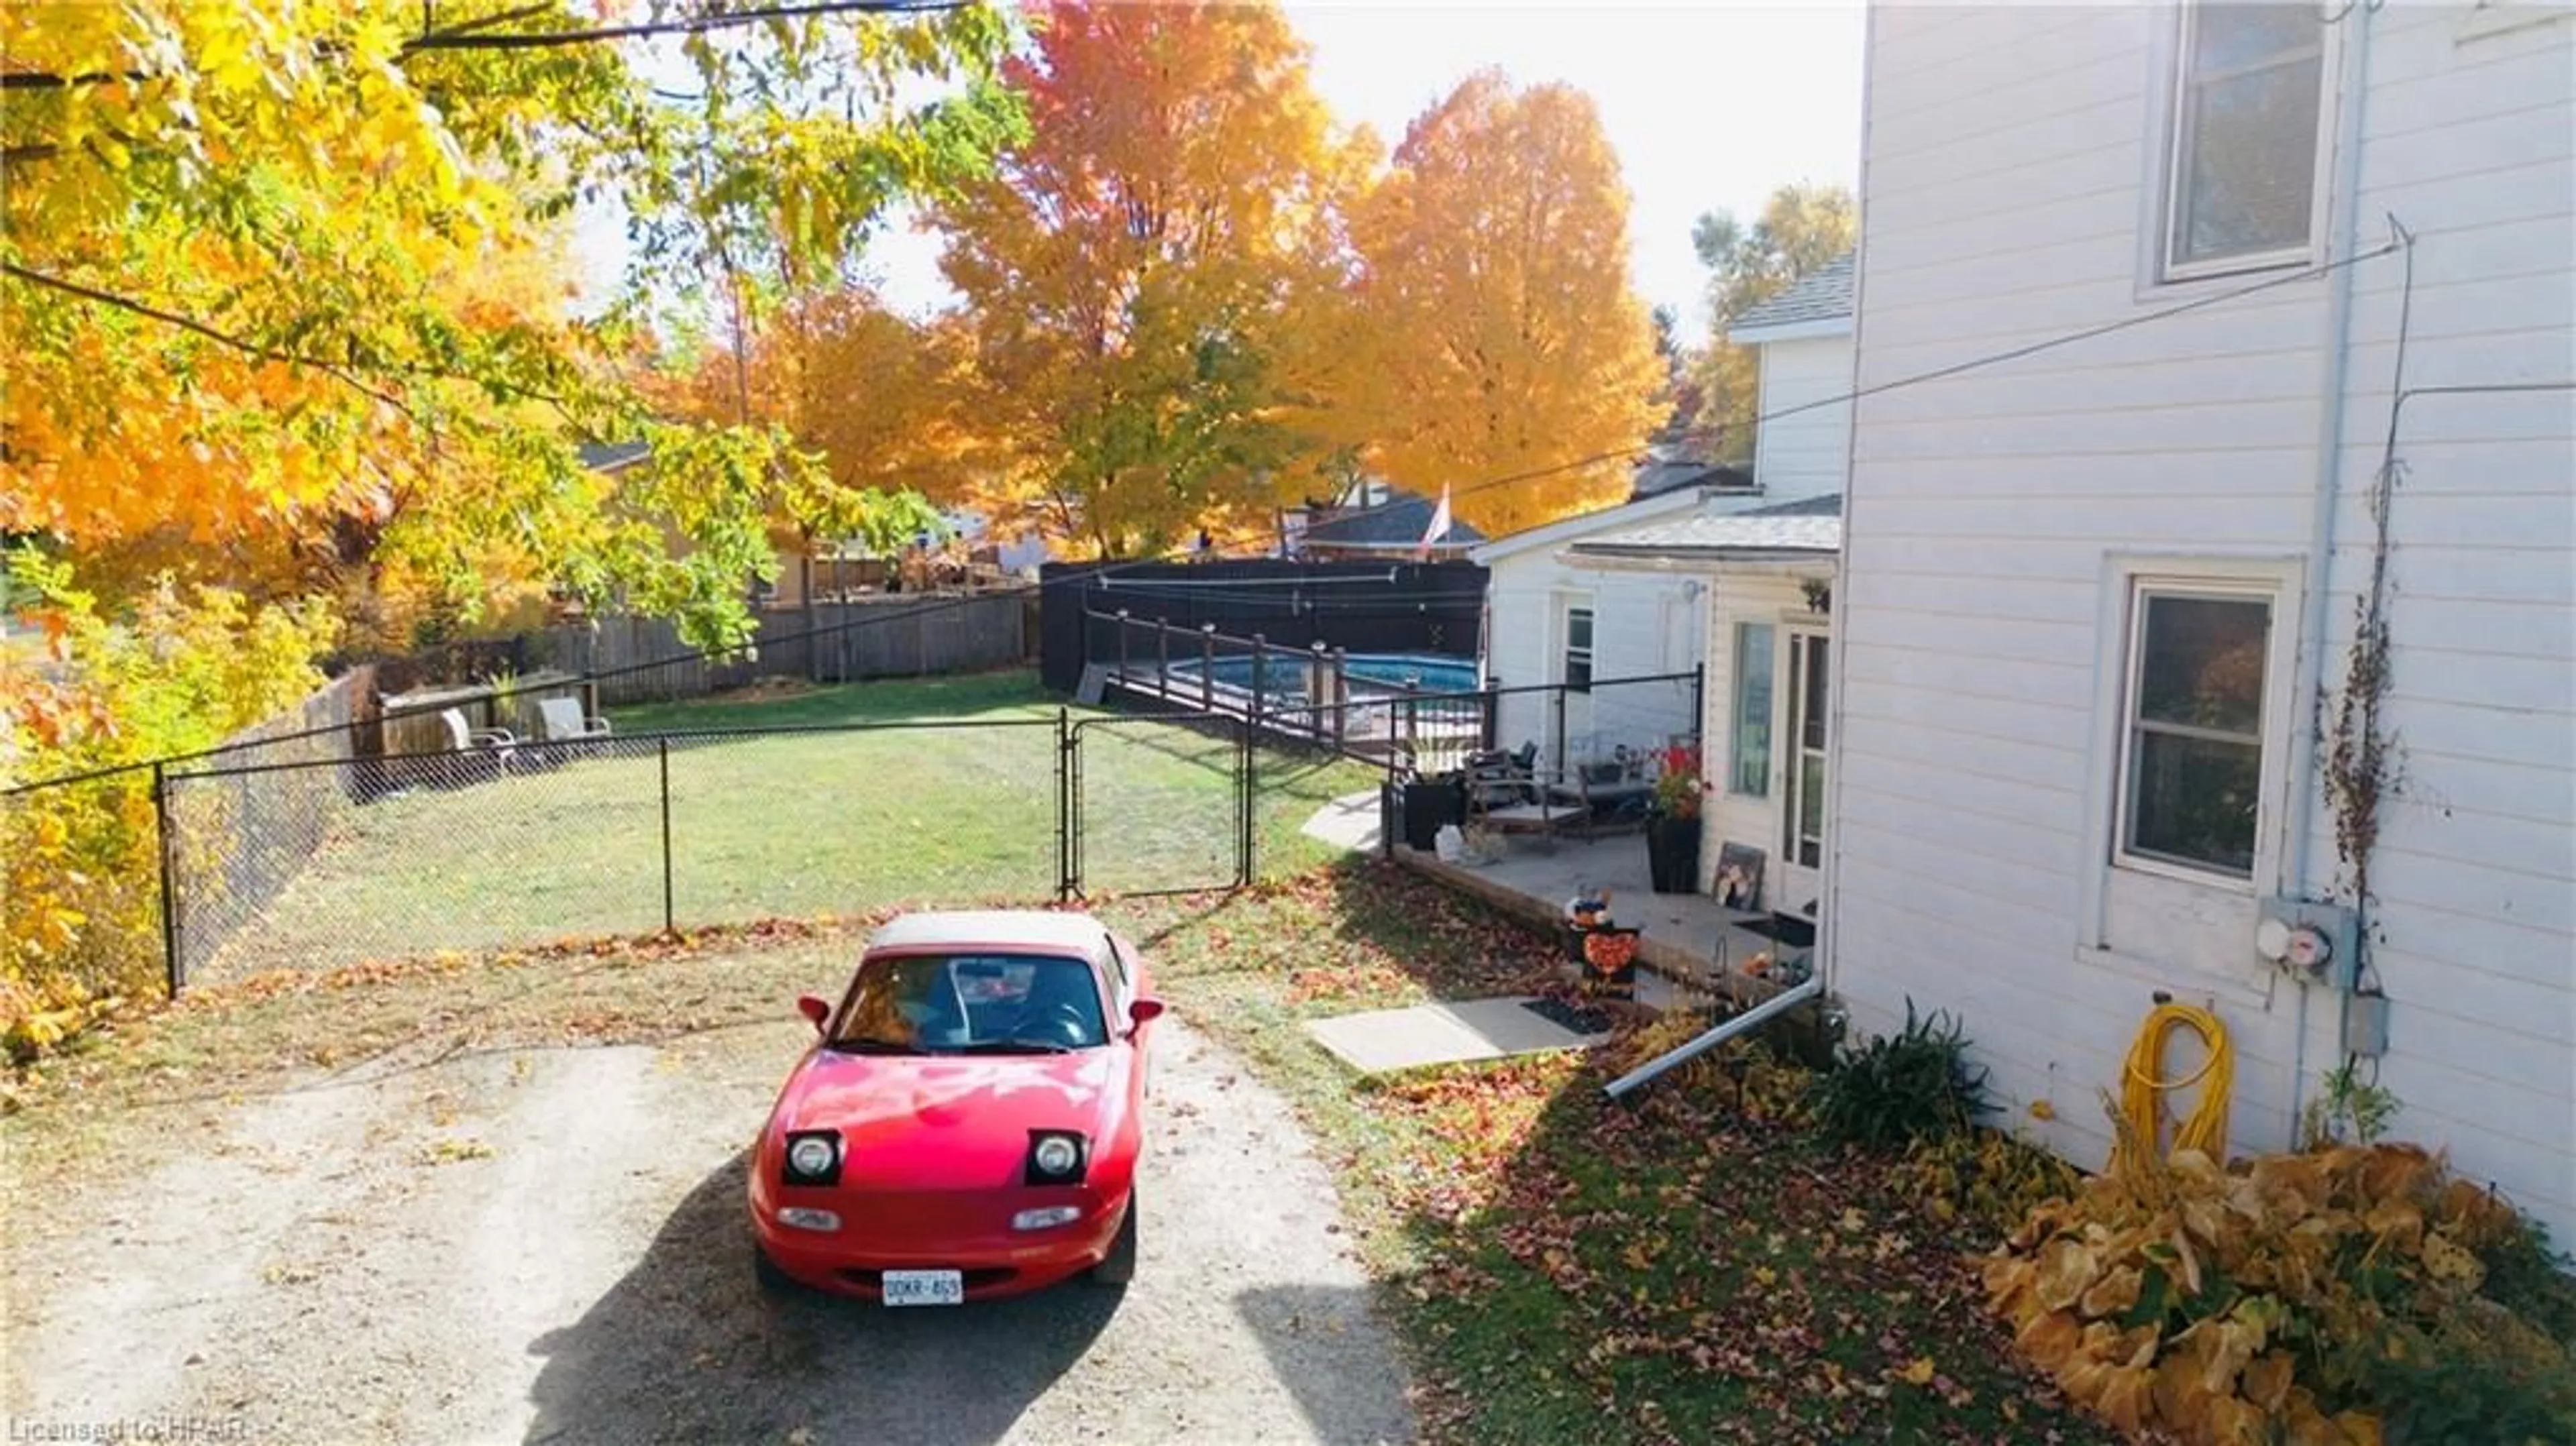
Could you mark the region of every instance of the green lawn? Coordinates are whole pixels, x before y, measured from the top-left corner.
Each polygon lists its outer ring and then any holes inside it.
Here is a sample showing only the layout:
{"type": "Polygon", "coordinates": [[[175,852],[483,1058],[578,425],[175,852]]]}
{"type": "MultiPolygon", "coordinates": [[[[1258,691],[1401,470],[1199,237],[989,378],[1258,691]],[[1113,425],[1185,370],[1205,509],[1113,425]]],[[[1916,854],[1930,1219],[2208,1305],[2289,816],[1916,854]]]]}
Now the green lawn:
{"type": "MultiPolygon", "coordinates": [[[[896,907],[1050,902],[1059,882],[1057,704],[1025,673],[851,685],[749,704],[715,701],[620,711],[613,740],[570,761],[452,788],[422,789],[333,813],[320,850],[259,918],[237,932],[203,978],[458,950],[518,947],[569,937],[651,932],[664,924],[664,787],[667,763],[671,916],[682,929],[765,918],[863,914],[896,907]],[[649,730],[806,730],[674,737],[667,746],[649,730]]],[[[1242,833],[1237,741],[1180,725],[1079,709],[1082,882],[1087,896],[1222,885],[1236,877],[1242,833]]],[[[1258,873],[1295,873],[1326,856],[1297,830],[1328,798],[1373,786],[1368,768],[1265,751],[1257,755],[1254,824],[1258,873]]]]}

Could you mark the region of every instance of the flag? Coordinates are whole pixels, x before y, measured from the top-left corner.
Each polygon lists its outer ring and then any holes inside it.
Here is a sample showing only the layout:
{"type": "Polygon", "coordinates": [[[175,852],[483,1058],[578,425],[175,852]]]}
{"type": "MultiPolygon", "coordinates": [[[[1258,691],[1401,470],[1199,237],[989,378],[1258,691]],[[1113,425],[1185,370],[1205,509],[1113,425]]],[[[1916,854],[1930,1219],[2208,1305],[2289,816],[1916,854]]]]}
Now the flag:
{"type": "Polygon", "coordinates": [[[1416,554],[1419,561],[1429,562],[1433,544],[1447,534],[1451,527],[1450,487],[1444,483],[1440,500],[1431,517],[1416,554]]]}

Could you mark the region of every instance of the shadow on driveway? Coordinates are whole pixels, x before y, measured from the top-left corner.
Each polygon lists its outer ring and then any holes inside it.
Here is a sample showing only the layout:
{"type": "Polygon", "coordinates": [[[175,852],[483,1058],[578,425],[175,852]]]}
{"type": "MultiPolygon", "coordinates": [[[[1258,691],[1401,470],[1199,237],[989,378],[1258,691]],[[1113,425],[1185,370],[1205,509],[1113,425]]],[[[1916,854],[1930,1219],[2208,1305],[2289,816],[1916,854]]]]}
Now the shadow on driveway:
{"type": "Polygon", "coordinates": [[[754,1281],[745,1211],[745,1151],[703,1180],[665,1221],[639,1263],[574,1325],[546,1334],[530,1350],[548,1359],[533,1387],[529,1443],[779,1441],[803,1427],[812,1443],[879,1442],[924,1446],[1001,1441],[1032,1403],[1080,1360],[1119,1308],[1120,1294],[1082,1284],[964,1308],[890,1311],[872,1303],[799,1292],[766,1295],[754,1281]]]}
{"type": "Polygon", "coordinates": [[[1364,1338],[1374,1333],[1369,1289],[1351,1286],[1281,1285],[1247,1289],[1236,1298],[1237,1311],[1259,1340],[1276,1377],[1287,1384],[1315,1440],[1333,1446],[1380,1446],[1414,1439],[1405,1372],[1392,1352],[1357,1357],[1348,1344],[1356,1332],[1364,1338]]]}

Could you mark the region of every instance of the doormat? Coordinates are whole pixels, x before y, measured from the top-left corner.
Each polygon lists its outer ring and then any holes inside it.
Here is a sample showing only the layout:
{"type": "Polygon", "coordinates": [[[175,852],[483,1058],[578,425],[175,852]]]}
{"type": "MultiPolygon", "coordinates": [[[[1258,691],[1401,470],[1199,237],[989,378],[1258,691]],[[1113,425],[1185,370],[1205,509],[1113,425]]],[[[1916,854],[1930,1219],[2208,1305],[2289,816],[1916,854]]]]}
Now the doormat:
{"type": "Polygon", "coordinates": [[[1790,948],[1807,948],[1814,945],[1816,937],[1815,923],[1792,916],[1774,913],[1766,919],[1742,923],[1737,926],[1746,932],[1773,939],[1790,948]]]}
{"type": "Polygon", "coordinates": [[[1557,998],[1540,997],[1522,1001],[1522,1007],[1575,1033],[1589,1035],[1609,1032],[1613,1020],[1606,1011],[1596,1008],[1573,1005],[1557,998]]]}

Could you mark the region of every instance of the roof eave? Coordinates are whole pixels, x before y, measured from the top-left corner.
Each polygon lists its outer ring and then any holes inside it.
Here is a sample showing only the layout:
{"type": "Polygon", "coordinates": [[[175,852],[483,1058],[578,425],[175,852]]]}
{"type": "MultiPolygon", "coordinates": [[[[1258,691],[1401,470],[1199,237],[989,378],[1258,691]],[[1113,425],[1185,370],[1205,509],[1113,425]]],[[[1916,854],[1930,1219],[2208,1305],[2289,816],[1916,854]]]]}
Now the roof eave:
{"type": "Polygon", "coordinates": [[[1570,565],[1620,571],[1695,573],[1732,570],[1768,570],[1791,571],[1836,563],[1840,553],[1835,549],[1740,548],[1598,548],[1579,546],[1568,548],[1561,558],[1570,565]]]}
{"type": "Polygon", "coordinates": [[[1755,345],[1852,334],[1854,327],[1854,317],[1847,312],[1839,316],[1767,325],[1739,325],[1728,330],[1726,339],[1736,344],[1755,345]]]}

